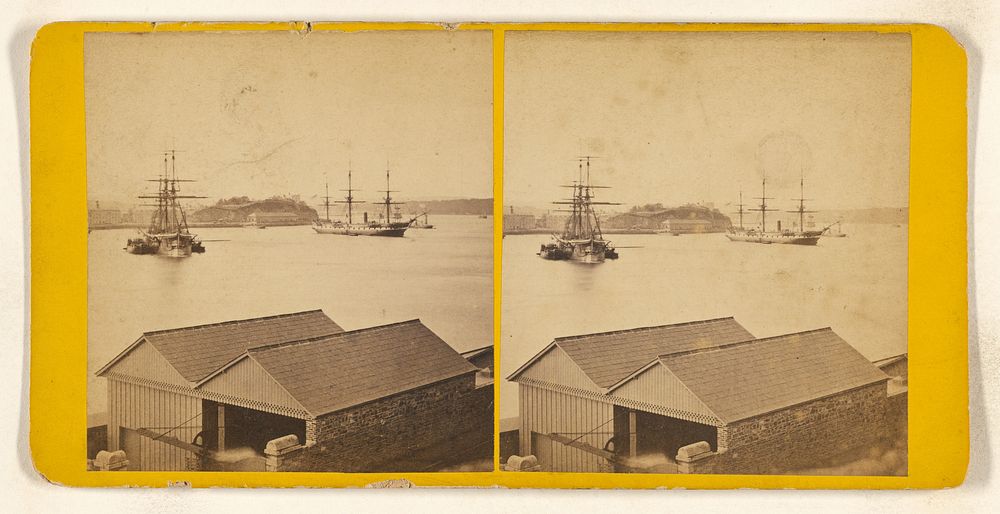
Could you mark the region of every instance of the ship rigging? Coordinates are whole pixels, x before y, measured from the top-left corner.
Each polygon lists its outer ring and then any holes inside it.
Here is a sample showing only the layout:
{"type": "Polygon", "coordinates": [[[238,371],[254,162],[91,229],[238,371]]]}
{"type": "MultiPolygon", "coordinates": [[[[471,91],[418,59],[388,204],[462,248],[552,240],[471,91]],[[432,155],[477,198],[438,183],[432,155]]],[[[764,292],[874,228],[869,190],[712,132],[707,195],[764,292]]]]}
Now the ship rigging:
{"type": "Polygon", "coordinates": [[[785,212],[800,214],[797,230],[782,229],[780,219],[777,223],[777,230],[768,232],[766,220],[767,213],[778,211],[768,207],[767,200],[773,200],[773,197],[767,197],[767,182],[766,177],[762,178],[762,192],[761,197],[755,197],[761,202],[754,208],[744,209],[741,190],[738,204],[740,220],[739,227],[730,227],[726,235],[731,241],[760,243],[765,244],[789,244],[810,246],[816,245],[819,239],[829,227],[811,231],[805,230],[805,214],[818,212],[805,209],[805,203],[808,199],[804,198],[804,177],[800,177],[800,193],[799,198],[795,199],[799,204],[797,209],[785,212]],[[745,228],[743,224],[743,215],[745,211],[760,212],[760,229],[754,228],[745,228]]]}
{"type": "Polygon", "coordinates": [[[204,198],[200,196],[181,195],[178,183],[195,181],[178,179],[176,175],[176,150],[171,150],[163,153],[163,170],[161,176],[147,181],[157,182],[157,195],[140,195],[139,199],[156,200],[152,203],[142,205],[155,207],[150,223],[145,231],[140,231],[140,236],[128,239],[125,249],[130,254],[157,254],[172,257],[186,257],[194,253],[204,253],[205,249],[202,243],[195,234],[190,233],[185,212],[178,200],[204,198]]]}
{"type": "Polygon", "coordinates": [[[392,237],[402,237],[405,232],[416,219],[415,217],[406,221],[398,220],[392,221],[389,216],[394,206],[401,205],[393,200],[390,194],[397,191],[391,190],[389,185],[390,171],[387,164],[385,199],[381,202],[384,206],[384,217],[378,221],[368,219],[368,213],[364,212],[364,223],[357,223],[353,222],[353,205],[357,203],[365,203],[354,199],[354,191],[352,181],[353,172],[349,164],[348,175],[348,188],[344,190],[347,194],[342,201],[331,202],[334,203],[347,204],[347,218],[346,223],[342,220],[331,220],[329,208],[331,203],[327,184],[323,205],[325,207],[326,219],[314,221],[313,229],[320,234],[328,234],[357,236],[362,235],[392,237]]]}
{"type": "Polygon", "coordinates": [[[591,161],[595,156],[583,156],[578,158],[578,179],[570,185],[561,186],[572,190],[571,198],[552,203],[570,207],[567,209],[560,209],[559,212],[569,212],[562,234],[552,234],[553,242],[541,245],[538,255],[547,260],[569,260],[586,263],[599,263],[607,259],[618,259],[618,254],[612,242],[604,239],[599,218],[592,206],[599,205],[620,205],[616,203],[595,201],[594,189],[605,189],[609,186],[599,186],[591,184],[591,161]]]}

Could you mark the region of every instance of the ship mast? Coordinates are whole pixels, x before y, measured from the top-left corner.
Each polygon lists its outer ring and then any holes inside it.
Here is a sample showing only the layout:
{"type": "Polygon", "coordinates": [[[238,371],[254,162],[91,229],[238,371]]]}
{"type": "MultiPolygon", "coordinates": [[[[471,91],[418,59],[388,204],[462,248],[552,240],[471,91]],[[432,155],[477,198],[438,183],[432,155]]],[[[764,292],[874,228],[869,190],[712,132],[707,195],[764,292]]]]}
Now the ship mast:
{"type": "Polygon", "coordinates": [[[591,159],[598,158],[595,156],[581,156],[577,158],[578,164],[578,179],[571,185],[564,185],[560,187],[572,188],[573,192],[572,197],[552,203],[562,205],[570,205],[571,209],[559,211],[571,213],[565,224],[563,237],[572,240],[588,239],[599,240],[603,238],[597,214],[593,209],[593,205],[620,205],[619,203],[594,201],[593,188],[608,188],[608,186],[591,185],[590,176],[591,159]]]}
{"type": "Polygon", "coordinates": [[[805,210],[804,202],[811,199],[804,198],[804,176],[800,173],[800,197],[796,199],[799,203],[798,210],[786,211],[786,212],[799,214],[799,232],[805,232],[804,219],[804,213],[814,213],[818,211],[805,210]]]}
{"type": "Polygon", "coordinates": [[[156,183],[158,190],[156,196],[140,195],[139,199],[155,199],[157,203],[151,205],[157,208],[150,223],[149,232],[154,234],[173,233],[188,233],[185,213],[177,201],[179,199],[189,199],[206,198],[201,196],[181,195],[177,183],[182,182],[193,182],[193,180],[176,179],[176,150],[170,150],[163,153],[164,159],[164,166],[163,173],[159,178],[147,180],[156,183]]]}
{"type": "Polygon", "coordinates": [[[386,190],[383,191],[386,193],[384,201],[385,209],[385,221],[387,224],[391,222],[391,205],[401,205],[401,202],[393,202],[390,195],[391,192],[399,192],[390,189],[389,182],[390,174],[389,163],[387,160],[386,177],[386,190]]]}
{"type": "Polygon", "coordinates": [[[742,202],[742,190],[739,193],[739,201],[738,205],[739,209],[738,211],[739,217],[739,225],[741,230],[743,230],[743,223],[744,205],[742,202]]]}
{"type": "Polygon", "coordinates": [[[766,197],[766,176],[762,180],[762,197],[755,197],[761,201],[759,208],[747,209],[747,210],[761,213],[761,231],[766,233],[766,212],[772,212],[777,209],[767,209],[766,199],[774,199],[771,197],[766,197]]]}
{"type": "Polygon", "coordinates": [[[340,190],[347,192],[347,196],[343,198],[347,201],[338,201],[335,203],[343,203],[347,204],[348,212],[348,223],[349,225],[353,224],[352,209],[353,203],[363,203],[354,201],[353,193],[354,191],[352,185],[352,166],[349,160],[348,180],[348,189],[344,190],[340,190]]]}
{"type": "Polygon", "coordinates": [[[325,220],[330,222],[330,217],[329,210],[330,204],[329,187],[328,180],[325,184],[325,196],[323,196],[324,202],[323,206],[325,207],[325,220]]]}

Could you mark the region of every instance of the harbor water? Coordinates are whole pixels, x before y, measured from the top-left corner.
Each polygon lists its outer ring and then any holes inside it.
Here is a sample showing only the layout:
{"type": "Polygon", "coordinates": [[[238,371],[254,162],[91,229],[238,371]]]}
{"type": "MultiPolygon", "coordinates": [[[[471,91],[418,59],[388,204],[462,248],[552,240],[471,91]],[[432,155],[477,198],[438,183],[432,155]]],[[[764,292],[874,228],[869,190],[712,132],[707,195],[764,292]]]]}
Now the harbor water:
{"type": "Polygon", "coordinates": [[[501,387],[500,418],[518,416],[517,385],[504,379],[557,337],[732,316],[758,338],[818,328],[829,327],[871,360],[907,352],[907,226],[886,224],[843,225],[844,238],[821,238],[817,246],[743,243],[731,242],[722,233],[673,236],[665,234],[608,236],[620,250],[620,259],[597,264],[542,260],[535,254],[550,238],[544,235],[509,235],[504,239],[499,380],[501,387]]]}
{"type": "Polygon", "coordinates": [[[126,240],[137,233],[134,229],[96,230],[89,234],[88,333],[88,413],[92,416],[106,411],[105,381],[94,376],[97,370],[136,340],[143,332],[307,310],[321,309],[347,331],[417,318],[459,352],[492,344],[493,320],[492,237],[493,217],[431,216],[435,229],[411,229],[401,238],[319,235],[309,226],[254,228],[191,228],[205,242],[206,253],[183,258],[128,254],[123,250],[126,240]]]}

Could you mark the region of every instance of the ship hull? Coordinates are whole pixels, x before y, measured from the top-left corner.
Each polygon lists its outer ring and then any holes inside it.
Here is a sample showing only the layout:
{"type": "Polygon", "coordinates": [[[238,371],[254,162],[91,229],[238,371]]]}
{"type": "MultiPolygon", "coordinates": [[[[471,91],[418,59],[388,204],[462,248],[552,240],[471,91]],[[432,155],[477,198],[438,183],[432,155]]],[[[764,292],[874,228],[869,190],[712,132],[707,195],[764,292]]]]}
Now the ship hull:
{"type": "Polygon", "coordinates": [[[166,237],[158,237],[159,244],[157,253],[163,256],[177,258],[187,257],[192,256],[193,236],[185,234],[166,237]]]}
{"type": "Polygon", "coordinates": [[[158,245],[152,243],[146,239],[130,239],[125,248],[128,254],[142,255],[158,253],[158,245]]]}
{"type": "Polygon", "coordinates": [[[139,238],[130,239],[125,248],[127,253],[139,255],[155,254],[168,257],[188,257],[194,253],[204,253],[204,248],[200,242],[194,242],[194,235],[186,234],[166,236],[147,236],[139,238]]]}
{"type": "Polygon", "coordinates": [[[538,254],[542,258],[548,260],[566,260],[588,264],[595,264],[604,262],[606,258],[614,259],[619,256],[613,248],[609,248],[606,242],[602,241],[573,242],[569,241],[560,241],[542,245],[538,254]]]}
{"type": "Polygon", "coordinates": [[[747,233],[731,232],[726,234],[727,238],[735,242],[746,242],[764,244],[786,244],[808,246],[816,246],[822,234],[798,233],[747,233]]]}
{"type": "Polygon", "coordinates": [[[596,243],[585,243],[581,244],[573,244],[570,256],[570,260],[581,263],[590,264],[602,263],[605,259],[605,245],[596,243]]]}
{"type": "Polygon", "coordinates": [[[313,230],[320,234],[326,234],[356,236],[402,237],[409,227],[405,224],[398,226],[394,224],[389,226],[375,225],[313,225],[313,230]]]}

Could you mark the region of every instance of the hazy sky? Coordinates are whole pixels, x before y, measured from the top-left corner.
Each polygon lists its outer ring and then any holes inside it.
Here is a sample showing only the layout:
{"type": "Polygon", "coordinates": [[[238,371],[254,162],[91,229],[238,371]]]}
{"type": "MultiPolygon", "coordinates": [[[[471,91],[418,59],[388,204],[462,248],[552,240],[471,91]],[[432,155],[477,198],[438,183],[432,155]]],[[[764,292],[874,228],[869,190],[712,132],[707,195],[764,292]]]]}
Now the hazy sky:
{"type": "Polygon", "coordinates": [[[907,205],[910,85],[910,40],[908,34],[840,33],[653,33],[507,32],[505,38],[505,204],[541,206],[565,193],[556,186],[576,178],[575,156],[595,153],[594,182],[614,187],[599,193],[601,199],[628,203],[664,202],[669,205],[691,202],[710,202],[730,211],[742,187],[746,199],[759,195],[762,170],[766,170],[773,207],[791,209],[797,196],[800,170],[805,174],[807,196],[816,208],[902,207],[907,205]]]}
{"type": "Polygon", "coordinates": [[[491,35],[487,32],[378,32],[340,33],[316,31],[304,36],[297,33],[203,33],[87,34],[85,41],[85,86],[88,147],[88,186],[90,200],[130,201],[149,186],[142,180],[156,176],[162,166],[162,150],[177,148],[178,176],[199,181],[184,188],[187,193],[212,197],[242,195],[258,197],[289,193],[308,198],[321,192],[328,172],[331,190],[346,187],[348,160],[353,162],[355,188],[363,189],[359,199],[375,198],[383,188],[387,159],[393,171],[392,188],[400,190],[398,197],[492,197],[492,72],[491,35]]]}

